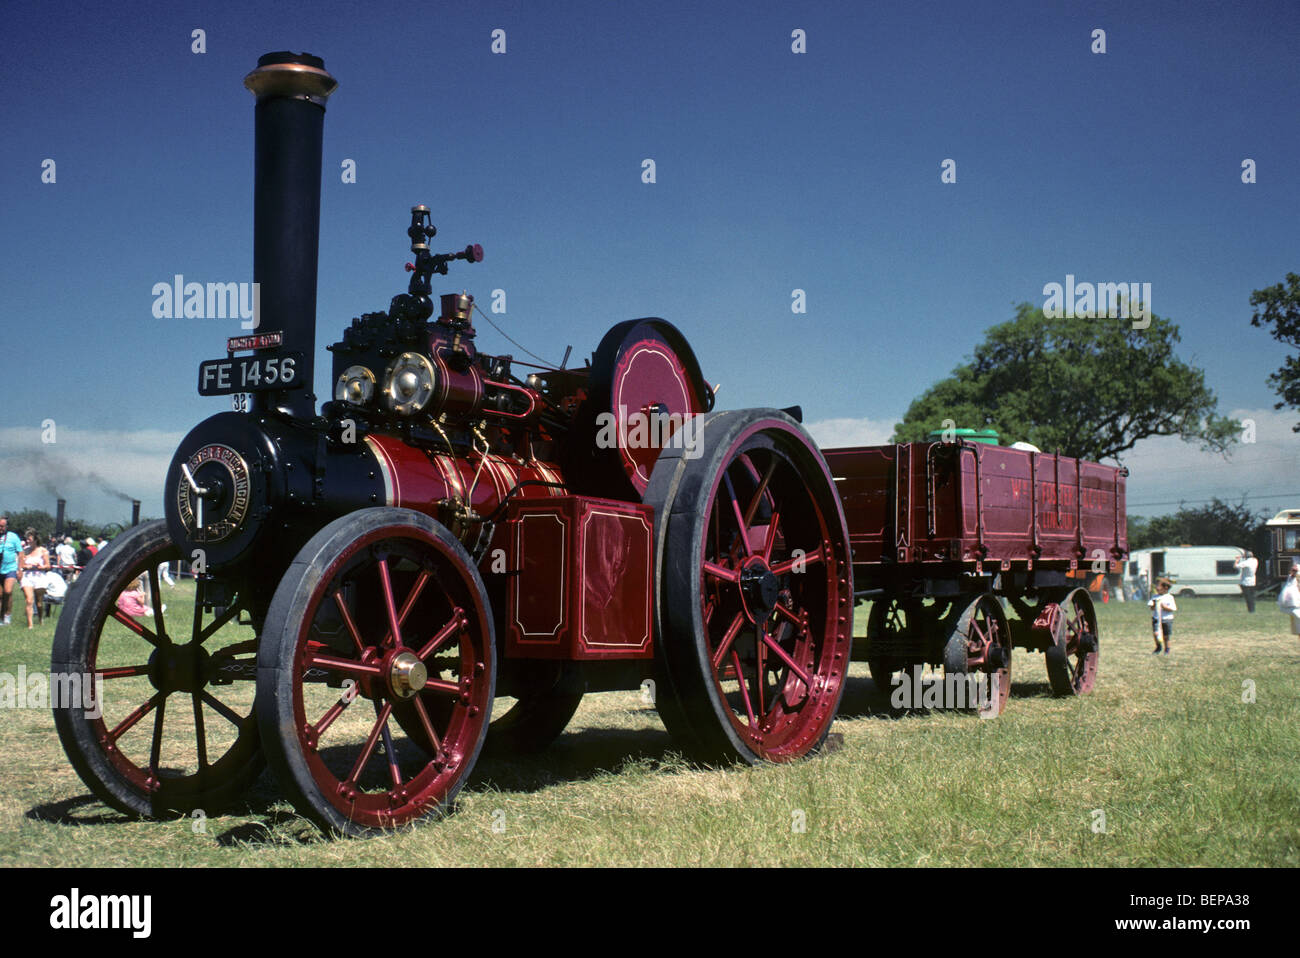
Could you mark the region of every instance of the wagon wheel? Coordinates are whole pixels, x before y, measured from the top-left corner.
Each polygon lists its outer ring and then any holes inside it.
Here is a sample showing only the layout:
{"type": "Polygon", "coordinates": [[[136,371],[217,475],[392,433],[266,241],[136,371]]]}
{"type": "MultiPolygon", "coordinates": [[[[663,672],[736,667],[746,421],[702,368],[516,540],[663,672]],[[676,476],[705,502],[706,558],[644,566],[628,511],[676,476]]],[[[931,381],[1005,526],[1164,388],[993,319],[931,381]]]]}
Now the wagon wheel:
{"type": "Polygon", "coordinates": [[[1045,650],[1045,663],[1051,687],[1056,695],[1086,694],[1094,688],[1099,659],[1099,641],[1094,604],[1085,589],[1074,589],[1061,598],[1059,605],[1058,625],[1053,634],[1054,643],[1045,650]]]}
{"type": "Polygon", "coordinates": [[[868,651],[868,668],[878,690],[883,694],[890,694],[892,676],[898,671],[908,667],[912,658],[897,654],[897,645],[904,644],[914,647],[915,631],[924,627],[920,602],[913,599],[900,600],[895,598],[873,602],[868,621],[868,643],[870,647],[883,640],[887,649],[894,648],[894,653],[868,651]]]}
{"type": "Polygon", "coordinates": [[[580,705],[584,694],[575,674],[574,663],[538,662],[527,664],[528,672],[520,677],[516,703],[500,717],[491,721],[484,750],[501,756],[542,751],[562,734],[580,705]]]}
{"type": "Polygon", "coordinates": [[[174,598],[165,614],[156,569],[162,562],[180,559],[180,550],[171,542],[164,519],[138,525],[112,540],[69,591],[54,637],[51,671],[55,677],[92,676],[102,684],[102,695],[74,702],[63,696],[51,703],[61,743],[77,773],[98,799],[131,816],[153,816],[202,809],[210,813],[234,802],[263,769],[254,712],[252,683],[232,684],[242,674],[251,679],[256,637],[252,629],[238,624],[239,599],[204,624],[202,595],[196,594],[193,613],[174,598]],[[153,616],[134,618],[117,608],[118,597],[140,576],[147,577],[154,602],[153,616]]]}
{"type": "Polygon", "coordinates": [[[258,656],[257,716],[270,766],[298,811],[324,829],[362,836],[439,815],[447,811],[477,760],[488,726],[495,687],[494,633],[483,581],[463,547],[445,528],[424,515],[403,509],[373,508],[351,513],[327,525],[302,548],[277,589],[268,612],[265,640],[258,656]]]}
{"type": "Polygon", "coordinates": [[[961,614],[943,650],[944,677],[981,672],[980,701],[986,702],[994,716],[1002,713],[1006,703],[1010,686],[1012,648],[1009,624],[1000,602],[992,594],[984,594],[973,600],[961,614]],[[993,682],[995,677],[997,681],[995,696],[993,682]]]}
{"type": "Polygon", "coordinates": [[[704,417],[691,449],[665,451],[656,464],[645,499],[656,506],[656,610],[658,711],[680,748],[705,761],[784,761],[803,756],[824,741],[841,698],[851,649],[851,572],[841,505],[822,458],[801,425],[777,410],[738,410],[704,417]]]}

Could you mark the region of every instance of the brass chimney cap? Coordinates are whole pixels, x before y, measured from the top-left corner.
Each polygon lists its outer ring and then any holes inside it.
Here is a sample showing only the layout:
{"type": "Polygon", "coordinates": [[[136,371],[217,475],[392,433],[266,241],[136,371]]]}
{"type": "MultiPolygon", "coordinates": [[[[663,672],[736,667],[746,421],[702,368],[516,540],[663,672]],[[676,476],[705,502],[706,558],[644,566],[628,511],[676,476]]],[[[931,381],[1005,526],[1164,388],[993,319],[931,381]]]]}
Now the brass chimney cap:
{"type": "Polygon", "coordinates": [[[296,54],[286,51],[265,54],[259,58],[258,67],[244,78],[244,85],[261,100],[273,97],[285,97],[305,99],[323,108],[329,95],[337,89],[337,80],[325,70],[323,60],[310,54],[296,54]]]}

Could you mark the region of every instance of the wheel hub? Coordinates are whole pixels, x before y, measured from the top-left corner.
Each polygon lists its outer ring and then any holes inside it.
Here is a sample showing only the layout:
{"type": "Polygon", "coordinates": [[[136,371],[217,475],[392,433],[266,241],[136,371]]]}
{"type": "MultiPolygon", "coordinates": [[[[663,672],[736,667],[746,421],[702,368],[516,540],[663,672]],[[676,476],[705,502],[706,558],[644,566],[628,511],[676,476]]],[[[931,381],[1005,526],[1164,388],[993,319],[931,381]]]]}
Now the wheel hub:
{"type": "Polygon", "coordinates": [[[741,571],[741,588],[747,607],[756,621],[765,617],[771,613],[780,596],[780,582],[763,561],[759,558],[741,571]]]}
{"type": "Polygon", "coordinates": [[[425,687],[428,678],[426,667],[413,652],[403,651],[393,658],[389,667],[389,685],[394,695],[399,699],[406,700],[412,698],[425,687]]]}
{"type": "Polygon", "coordinates": [[[157,649],[150,655],[148,677],[155,689],[164,692],[195,692],[205,687],[208,680],[210,654],[200,645],[192,642],[181,645],[165,645],[157,649]]]}

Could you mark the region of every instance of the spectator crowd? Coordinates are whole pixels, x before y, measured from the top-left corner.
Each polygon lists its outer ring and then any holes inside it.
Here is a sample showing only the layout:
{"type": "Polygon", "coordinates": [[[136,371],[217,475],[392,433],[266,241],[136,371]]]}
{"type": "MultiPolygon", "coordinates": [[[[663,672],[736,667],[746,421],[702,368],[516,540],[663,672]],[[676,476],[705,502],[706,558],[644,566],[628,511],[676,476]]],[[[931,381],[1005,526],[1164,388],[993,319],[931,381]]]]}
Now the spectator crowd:
{"type": "Polygon", "coordinates": [[[88,535],[79,543],[70,536],[52,537],[42,543],[34,529],[28,527],[22,534],[10,529],[8,516],[0,513],[0,582],[4,583],[0,596],[0,626],[10,626],[15,593],[20,591],[26,603],[27,628],[34,628],[34,618],[37,614],[37,596],[54,603],[61,602],[69,586],[107,542],[88,535]]]}

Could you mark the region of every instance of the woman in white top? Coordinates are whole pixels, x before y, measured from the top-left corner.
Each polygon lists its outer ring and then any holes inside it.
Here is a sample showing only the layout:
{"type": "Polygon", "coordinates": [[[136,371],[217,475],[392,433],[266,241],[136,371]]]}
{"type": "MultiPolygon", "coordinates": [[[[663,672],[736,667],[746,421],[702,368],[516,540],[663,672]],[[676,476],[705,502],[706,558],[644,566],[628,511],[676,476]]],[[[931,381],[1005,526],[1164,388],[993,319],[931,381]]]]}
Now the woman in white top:
{"type": "Polygon", "coordinates": [[[19,558],[19,584],[23,590],[26,600],[26,612],[28,629],[32,629],[35,604],[35,591],[44,588],[46,574],[50,568],[50,559],[48,551],[40,545],[34,529],[28,528],[25,535],[25,554],[19,558]]]}

